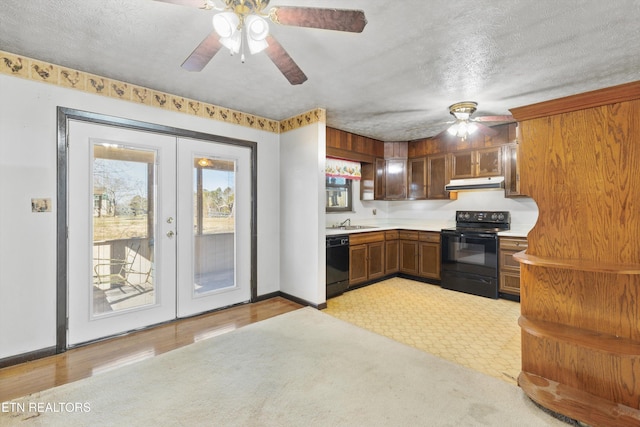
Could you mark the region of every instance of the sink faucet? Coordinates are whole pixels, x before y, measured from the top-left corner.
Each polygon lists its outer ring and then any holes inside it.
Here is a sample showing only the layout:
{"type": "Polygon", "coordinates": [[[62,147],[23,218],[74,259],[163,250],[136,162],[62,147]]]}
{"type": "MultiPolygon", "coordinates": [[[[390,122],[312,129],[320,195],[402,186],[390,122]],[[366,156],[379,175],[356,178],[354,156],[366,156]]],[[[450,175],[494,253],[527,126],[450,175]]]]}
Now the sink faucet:
{"type": "Polygon", "coordinates": [[[346,220],[341,223],[340,224],[341,227],[346,225],[348,223],[349,227],[351,225],[350,218],[347,218],[346,220]]]}

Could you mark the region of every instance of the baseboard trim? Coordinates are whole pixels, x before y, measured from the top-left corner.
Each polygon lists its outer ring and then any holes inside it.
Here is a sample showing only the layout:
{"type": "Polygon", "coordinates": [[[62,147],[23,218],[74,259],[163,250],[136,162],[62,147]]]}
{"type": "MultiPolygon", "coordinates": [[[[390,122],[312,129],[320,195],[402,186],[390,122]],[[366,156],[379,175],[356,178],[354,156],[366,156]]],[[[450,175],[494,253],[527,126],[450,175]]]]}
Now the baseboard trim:
{"type": "Polygon", "coordinates": [[[270,293],[257,296],[256,298],[252,300],[252,303],[267,300],[273,298],[282,296],[280,291],[276,291],[270,293]]]}
{"type": "Polygon", "coordinates": [[[302,305],[309,306],[317,309],[320,310],[327,308],[327,304],[326,302],[319,304],[315,304],[301,298],[299,298],[281,291],[279,291],[278,296],[282,297],[289,300],[299,304],[302,305]]]}
{"type": "Polygon", "coordinates": [[[38,359],[51,356],[57,354],[56,345],[51,347],[45,348],[21,354],[0,359],[0,369],[7,367],[16,365],[38,359]]]}

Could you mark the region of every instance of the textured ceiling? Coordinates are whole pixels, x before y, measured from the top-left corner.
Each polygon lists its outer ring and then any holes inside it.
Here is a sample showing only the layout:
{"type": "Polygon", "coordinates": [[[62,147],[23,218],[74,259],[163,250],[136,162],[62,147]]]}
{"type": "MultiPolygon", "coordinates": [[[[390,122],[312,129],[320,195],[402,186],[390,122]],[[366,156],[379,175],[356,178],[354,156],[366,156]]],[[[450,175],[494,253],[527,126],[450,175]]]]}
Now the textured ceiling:
{"type": "Polygon", "coordinates": [[[0,9],[0,50],[22,55],[173,94],[279,120],[319,107],[327,109],[327,125],[386,141],[411,140],[435,135],[444,129],[451,118],[446,107],[455,102],[472,99],[480,104],[475,116],[508,114],[511,108],[632,81],[640,80],[640,1],[564,0],[457,1],[405,0],[390,2],[366,0],[271,0],[271,6],[284,5],[363,9],[369,22],[361,34],[271,25],[272,32],[309,78],[300,86],[291,86],[264,54],[249,56],[243,65],[238,57],[220,51],[200,74],[184,71],[179,65],[211,30],[212,12],[150,0],[3,0],[0,9]]]}

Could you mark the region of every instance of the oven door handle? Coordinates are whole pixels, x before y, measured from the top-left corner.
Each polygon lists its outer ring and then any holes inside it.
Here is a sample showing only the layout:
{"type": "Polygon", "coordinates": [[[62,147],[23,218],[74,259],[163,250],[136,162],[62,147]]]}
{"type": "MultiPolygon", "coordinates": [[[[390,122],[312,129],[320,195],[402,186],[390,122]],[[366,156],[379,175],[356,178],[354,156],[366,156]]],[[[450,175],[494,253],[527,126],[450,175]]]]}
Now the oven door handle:
{"type": "Polygon", "coordinates": [[[469,233],[454,231],[441,231],[441,235],[457,237],[470,239],[468,238],[494,239],[497,239],[497,234],[493,233],[469,233]]]}

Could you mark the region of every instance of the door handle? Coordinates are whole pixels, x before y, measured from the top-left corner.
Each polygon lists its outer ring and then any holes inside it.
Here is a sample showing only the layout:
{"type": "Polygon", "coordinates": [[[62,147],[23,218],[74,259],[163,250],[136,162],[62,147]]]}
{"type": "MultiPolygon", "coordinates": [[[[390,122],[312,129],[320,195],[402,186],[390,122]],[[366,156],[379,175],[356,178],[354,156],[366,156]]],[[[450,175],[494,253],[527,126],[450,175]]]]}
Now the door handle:
{"type": "Polygon", "coordinates": [[[176,234],[175,233],[174,231],[170,231],[166,233],[167,237],[172,238],[174,238],[172,237],[176,234]]]}

